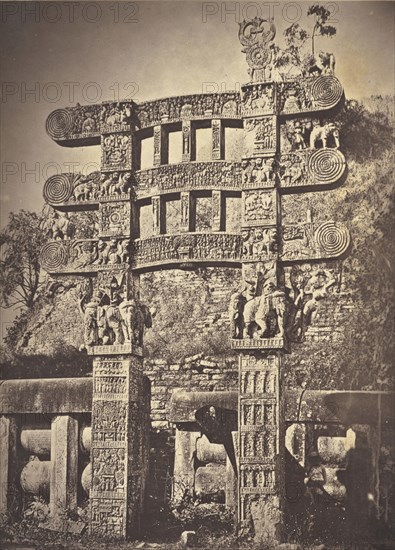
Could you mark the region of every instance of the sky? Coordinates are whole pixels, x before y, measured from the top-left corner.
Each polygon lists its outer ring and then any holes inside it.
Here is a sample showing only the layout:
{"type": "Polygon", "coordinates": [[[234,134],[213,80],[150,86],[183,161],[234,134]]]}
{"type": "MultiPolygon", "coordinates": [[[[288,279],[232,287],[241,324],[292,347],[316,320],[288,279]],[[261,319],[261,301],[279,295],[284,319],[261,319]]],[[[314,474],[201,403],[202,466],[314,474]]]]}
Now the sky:
{"type": "MultiPolygon", "coordinates": [[[[42,206],[42,188],[47,177],[59,171],[70,172],[70,163],[76,163],[73,170],[89,172],[99,163],[99,147],[65,148],[54,143],[45,133],[45,119],[56,108],[128,97],[138,101],[173,95],[235,89],[248,80],[246,62],[238,38],[238,22],[247,17],[274,15],[277,31],[276,42],[281,46],[283,30],[294,21],[311,31],[312,19],[305,16],[310,3],[300,2],[133,2],[62,2],[1,2],[1,72],[2,76],[1,119],[1,208],[0,227],[6,225],[9,212],[21,209],[40,210],[42,206]]],[[[333,51],[336,57],[336,73],[345,88],[347,97],[359,99],[374,94],[392,94],[394,78],[394,4],[390,2],[356,2],[325,3],[332,13],[330,22],[338,29],[335,38],[318,38],[316,50],[333,51]]]]}
{"type": "MultiPolygon", "coordinates": [[[[100,158],[99,147],[64,148],[54,143],[45,133],[45,121],[49,113],[57,108],[128,97],[138,101],[173,95],[235,89],[248,80],[246,62],[238,38],[238,22],[245,18],[273,15],[277,29],[276,42],[281,46],[283,30],[294,21],[311,31],[313,20],[305,16],[310,3],[302,2],[145,2],[26,2],[2,2],[1,57],[2,90],[1,105],[1,226],[6,225],[9,212],[21,209],[40,210],[42,206],[42,188],[47,177],[59,171],[69,172],[73,162],[75,171],[93,171],[100,158]]],[[[336,73],[345,88],[347,97],[358,99],[375,94],[392,94],[394,78],[394,4],[390,2],[332,2],[325,4],[332,13],[331,22],[338,29],[335,38],[318,38],[316,50],[333,51],[336,57],[336,73]]]]}
{"type": "MultiPolygon", "coordinates": [[[[283,30],[295,21],[310,31],[314,22],[305,16],[310,2],[167,2],[60,2],[0,2],[1,16],[1,73],[2,87],[0,107],[1,127],[0,142],[1,164],[0,208],[0,228],[6,225],[9,213],[23,209],[40,211],[43,205],[42,189],[46,179],[57,172],[93,171],[100,161],[100,147],[65,148],[54,143],[45,133],[45,120],[51,111],[63,107],[129,98],[140,101],[174,95],[238,89],[248,79],[246,62],[238,38],[238,23],[245,18],[274,16],[277,32],[275,42],[281,46],[283,30]]],[[[317,39],[316,50],[331,51],[336,55],[336,74],[344,86],[347,97],[358,99],[375,94],[393,94],[394,72],[394,4],[390,2],[326,2],[326,6],[332,13],[330,23],[337,28],[336,37],[317,39]]]]}

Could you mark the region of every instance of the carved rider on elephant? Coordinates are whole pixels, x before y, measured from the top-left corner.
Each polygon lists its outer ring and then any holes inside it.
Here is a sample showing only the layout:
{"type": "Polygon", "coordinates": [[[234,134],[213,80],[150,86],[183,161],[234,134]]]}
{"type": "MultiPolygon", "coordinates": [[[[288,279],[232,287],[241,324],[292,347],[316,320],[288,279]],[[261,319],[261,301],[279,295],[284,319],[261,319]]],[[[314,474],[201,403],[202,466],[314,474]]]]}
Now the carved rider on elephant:
{"type": "Polygon", "coordinates": [[[275,280],[267,279],[263,285],[262,294],[248,301],[244,308],[244,338],[253,338],[254,326],[257,324],[260,330],[259,336],[263,338],[280,337],[284,337],[284,326],[286,310],[286,297],[284,292],[276,288],[275,280]]]}

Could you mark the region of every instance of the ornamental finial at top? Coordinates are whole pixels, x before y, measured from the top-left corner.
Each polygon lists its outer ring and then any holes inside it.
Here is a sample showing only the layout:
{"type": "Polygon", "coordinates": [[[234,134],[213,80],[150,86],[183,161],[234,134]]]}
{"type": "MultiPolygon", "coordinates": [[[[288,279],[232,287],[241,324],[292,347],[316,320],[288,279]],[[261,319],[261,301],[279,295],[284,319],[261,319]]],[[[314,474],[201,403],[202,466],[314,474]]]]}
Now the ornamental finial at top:
{"type": "Polygon", "coordinates": [[[245,20],[239,24],[239,39],[243,47],[242,52],[246,54],[246,59],[250,68],[249,71],[252,81],[266,81],[271,79],[271,63],[273,55],[273,49],[274,45],[273,40],[276,34],[276,29],[273,18],[268,20],[257,17],[251,20],[245,20]]]}

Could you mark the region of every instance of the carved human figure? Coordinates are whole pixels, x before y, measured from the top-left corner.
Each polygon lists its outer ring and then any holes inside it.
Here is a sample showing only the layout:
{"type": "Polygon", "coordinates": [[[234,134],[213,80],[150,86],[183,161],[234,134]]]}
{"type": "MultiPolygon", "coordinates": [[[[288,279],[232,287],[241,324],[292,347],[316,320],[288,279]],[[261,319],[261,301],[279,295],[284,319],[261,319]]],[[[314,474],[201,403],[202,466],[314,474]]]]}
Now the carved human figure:
{"type": "Polygon", "coordinates": [[[96,128],[96,124],[95,121],[90,112],[86,112],[86,117],[82,125],[82,132],[87,133],[94,132],[96,128]]]}
{"type": "Polygon", "coordinates": [[[319,302],[327,297],[329,288],[334,285],[336,281],[332,274],[327,270],[319,270],[315,272],[307,283],[305,289],[305,294],[311,294],[311,298],[304,304],[303,313],[304,321],[306,325],[310,324],[314,317],[314,314],[317,309],[319,302]]]}
{"type": "Polygon", "coordinates": [[[243,315],[243,311],[246,300],[245,296],[239,291],[235,291],[231,296],[229,306],[229,317],[231,325],[231,330],[232,338],[242,338],[243,332],[244,322],[243,315]]]}
{"type": "Polygon", "coordinates": [[[86,304],[84,312],[84,341],[86,346],[92,346],[98,343],[98,324],[97,320],[98,310],[98,300],[93,299],[86,304]]]}

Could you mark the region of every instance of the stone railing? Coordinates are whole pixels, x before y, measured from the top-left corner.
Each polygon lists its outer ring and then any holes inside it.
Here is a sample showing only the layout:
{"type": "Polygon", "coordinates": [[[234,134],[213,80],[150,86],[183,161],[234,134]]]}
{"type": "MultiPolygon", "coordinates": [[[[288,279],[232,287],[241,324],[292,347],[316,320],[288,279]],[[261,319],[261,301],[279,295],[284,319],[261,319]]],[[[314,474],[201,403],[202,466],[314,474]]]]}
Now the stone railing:
{"type": "MultiPolygon", "coordinates": [[[[0,387],[0,453],[2,458],[0,462],[0,514],[6,513],[27,493],[43,497],[48,501],[52,518],[63,517],[65,511],[76,511],[79,501],[79,495],[89,495],[91,480],[90,460],[91,438],[90,420],[92,409],[92,378],[79,378],[75,379],[5,380],[0,387]]],[[[144,422],[143,426],[144,440],[142,452],[144,456],[144,469],[148,468],[149,435],[150,429],[150,381],[144,377],[144,404],[143,408],[144,422]]],[[[102,383],[111,384],[111,377],[102,383]]]]}

